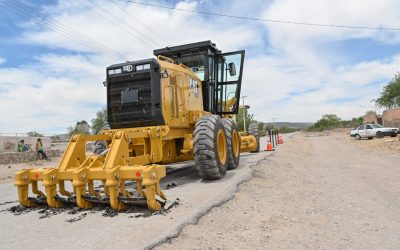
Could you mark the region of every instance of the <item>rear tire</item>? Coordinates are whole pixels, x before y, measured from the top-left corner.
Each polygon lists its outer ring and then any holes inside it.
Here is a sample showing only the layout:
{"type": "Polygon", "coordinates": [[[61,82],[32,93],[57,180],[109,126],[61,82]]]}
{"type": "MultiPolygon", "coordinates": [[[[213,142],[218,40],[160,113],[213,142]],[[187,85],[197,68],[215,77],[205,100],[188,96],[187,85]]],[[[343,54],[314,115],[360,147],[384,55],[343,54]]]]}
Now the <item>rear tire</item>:
{"type": "Polygon", "coordinates": [[[356,140],[361,140],[361,136],[358,134],[356,134],[355,137],[356,140]]]}
{"type": "Polygon", "coordinates": [[[391,137],[397,137],[397,134],[393,134],[395,135],[391,135],[391,137]]]}
{"type": "Polygon", "coordinates": [[[215,180],[223,178],[226,172],[228,163],[227,140],[223,123],[219,117],[215,115],[208,115],[199,119],[196,123],[194,133],[194,157],[196,165],[196,170],[203,180],[215,180]]]}
{"type": "Polygon", "coordinates": [[[228,170],[237,168],[239,164],[240,154],[240,135],[239,137],[238,129],[236,123],[233,119],[223,118],[221,120],[223,125],[224,125],[227,141],[227,145],[228,163],[227,168],[228,170]]]}
{"type": "Polygon", "coordinates": [[[256,153],[260,151],[260,135],[258,127],[258,123],[254,122],[249,125],[249,134],[250,134],[254,136],[255,136],[257,143],[257,147],[255,151],[250,151],[250,153],[256,153]]]}
{"type": "Polygon", "coordinates": [[[384,136],[384,134],[380,131],[379,130],[376,134],[376,137],[379,138],[383,138],[384,136]]]}

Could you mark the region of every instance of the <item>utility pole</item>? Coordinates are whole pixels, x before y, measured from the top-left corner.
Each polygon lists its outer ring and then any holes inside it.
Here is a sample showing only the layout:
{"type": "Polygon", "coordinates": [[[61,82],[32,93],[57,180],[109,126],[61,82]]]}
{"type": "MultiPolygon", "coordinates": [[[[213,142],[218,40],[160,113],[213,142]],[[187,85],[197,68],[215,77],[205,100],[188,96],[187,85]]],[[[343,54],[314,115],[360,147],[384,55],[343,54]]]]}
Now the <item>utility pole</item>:
{"type": "Polygon", "coordinates": [[[286,116],[283,114],[274,114],[273,112],[272,117],[272,123],[274,130],[275,128],[275,120],[278,116],[278,118],[282,116],[286,116]]]}
{"type": "Polygon", "coordinates": [[[246,132],[246,111],[244,99],[248,96],[242,96],[241,98],[243,99],[242,104],[243,102],[242,106],[243,104],[243,118],[244,128],[244,132],[246,132]]]}
{"type": "Polygon", "coordinates": [[[275,119],[274,114],[272,117],[273,129],[275,129],[275,122],[274,124],[275,119]]]}

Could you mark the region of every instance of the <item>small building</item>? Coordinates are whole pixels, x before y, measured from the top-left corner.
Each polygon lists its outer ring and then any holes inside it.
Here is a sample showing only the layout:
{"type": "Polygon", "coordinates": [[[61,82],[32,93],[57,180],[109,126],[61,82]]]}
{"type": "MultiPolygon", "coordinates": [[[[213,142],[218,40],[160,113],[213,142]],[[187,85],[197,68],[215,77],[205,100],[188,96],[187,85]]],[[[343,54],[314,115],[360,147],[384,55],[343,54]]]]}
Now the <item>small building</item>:
{"type": "Polygon", "coordinates": [[[382,116],[377,114],[373,111],[367,111],[363,118],[364,124],[381,124],[382,126],[382,116]]]}
{"type": "Polygon", "coordinates": [[[386,127],[395,127],[400,128],[400,108],[393,108],[395,109],[390,109],[383,111],[382,117],[383,125],[386,127]]]}

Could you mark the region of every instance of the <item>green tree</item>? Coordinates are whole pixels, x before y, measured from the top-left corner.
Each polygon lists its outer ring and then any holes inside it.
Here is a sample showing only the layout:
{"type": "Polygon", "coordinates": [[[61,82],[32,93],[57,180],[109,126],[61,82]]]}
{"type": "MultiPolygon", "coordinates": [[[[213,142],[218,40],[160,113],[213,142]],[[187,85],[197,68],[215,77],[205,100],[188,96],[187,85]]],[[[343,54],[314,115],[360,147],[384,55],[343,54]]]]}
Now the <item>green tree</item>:
{"type": "Polygon", "coordinates": [[[44,135],[35,131],[31,131],[27,133],[27,136],[32,137],[44,137],[44,135]]]}
{"type": "Polygon", "coordinates": [[[281,126],[278,130],[279,132],[284,133],[290,133],[302,130],[298,128],[292,128],[284,126],[282,128],[281,126]]]}
{"type": "Polygon", "coordinates": [[[246,131],[248,131],[249,125],[251,122],[255,121],[254,116],[253,114],[249,114],[248,109],[244,109],[245,113],[245,116],[243,116],[243,108],[239,108],[239,111],[237,115],[236,116],[236,120],[239,131],[244,131],[244,124],[243,117],[246,117],[246,131]]]}
{"type": "Polygon", "coordinates": [[[77,134],[90,134],[90,125],[84,120],[80,121],[79,121],[72,127],[73,126],[68,127],[68,132],[70,136],[77,134]]]}
{"type": "Polygon", "coordinates": [[[92,119],[91,122],[91,129],[94,135],[95,134],[96,134],[106,126],[108,125],[107,114],[107,109],[105,106],[103,109],[97,112],[96,113],[96,118],[92,119]]]}
{"type": "Polygon", "coordinates": [[[312,131],[322,131],[326,129],[331,129],[341,127],[341,119],[335,114],[324,114],[321,119],[316,122],[310,129],[312,131]]]}
{"type": "Polygon", "coordinates": [[[400,105],[400,75],[396,74],[393,78],[388,84],[384,86],[379,98],[373,100],[377,106],[391,109],[389,108],[399,107],[400,105]]]}
{"type": "Polygon", "coordinates": [[[345,128],[353,128],[363,124],[364,123],[364,119],[362,116],[357,118],[353,118],[350,120],[342,120],[341,122],[341,126],[345,128]]]}

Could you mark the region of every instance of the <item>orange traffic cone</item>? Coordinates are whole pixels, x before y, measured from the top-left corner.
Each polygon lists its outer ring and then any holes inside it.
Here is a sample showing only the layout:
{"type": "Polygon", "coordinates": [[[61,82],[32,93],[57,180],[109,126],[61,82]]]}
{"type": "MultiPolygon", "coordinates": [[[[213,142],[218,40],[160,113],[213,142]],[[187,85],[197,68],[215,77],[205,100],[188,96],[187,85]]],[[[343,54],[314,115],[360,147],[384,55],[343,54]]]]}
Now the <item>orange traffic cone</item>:
{"type": "Polygon", "coordinates": [[[265,150],[263,151],[273,151],[276,149],[273,149],[270,138],[270,134],[268,132],[267,139],[267,146],[265,150]]]}
{"type": "Polygon", "coordinates": [[[279,131],[278,138],[278,144],[283,144],[283,137],[281,133],[279,131]]]}

